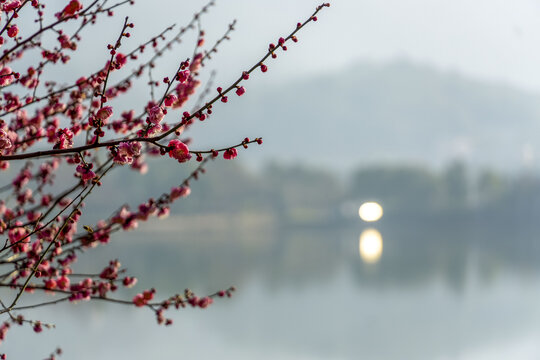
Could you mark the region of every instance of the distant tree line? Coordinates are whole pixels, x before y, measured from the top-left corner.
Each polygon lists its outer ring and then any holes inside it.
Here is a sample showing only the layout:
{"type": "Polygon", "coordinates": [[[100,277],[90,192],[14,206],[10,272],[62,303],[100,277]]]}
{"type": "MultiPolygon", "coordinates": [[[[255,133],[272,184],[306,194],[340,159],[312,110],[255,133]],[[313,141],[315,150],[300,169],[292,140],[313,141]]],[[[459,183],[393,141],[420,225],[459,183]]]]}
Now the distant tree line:
{"type": "MultiPolygon", "coordinates": [[[[216,162],[211,168],[212,176],[202,176],[198,182],[192,185],[198,189],[190,197],[172,209],[172,213],[233,213],[245,211],[256,211],[270,213],[282,220],[293,219],[306,222],[336,222],[343,214],[343,204],[358,205],[365,201],[376,201],[382,204],[386,214],[417,216],[430,216],[460,214],[521,220],[529,219],[540,214],[540,176],[529,174],[509,175],[490,170],[472,170],[460,162],[451,163],[439,171],[420,166],[404,165],[383,165],[360,167],[348,176],[340,176],[327,170],[297,165],[269,164],[258,171],[249,170],[237,162],[216,162]]],[[[163,168],[127,183],[119,180],[122,174],[104,191],[105,195],[96,201],[106,202],[112,196],[133,191],[150,186],[167,186],[184,175],[177,169],[163,168]]],[[[158,162],[149,166],[161,166],[158,162]]]]}

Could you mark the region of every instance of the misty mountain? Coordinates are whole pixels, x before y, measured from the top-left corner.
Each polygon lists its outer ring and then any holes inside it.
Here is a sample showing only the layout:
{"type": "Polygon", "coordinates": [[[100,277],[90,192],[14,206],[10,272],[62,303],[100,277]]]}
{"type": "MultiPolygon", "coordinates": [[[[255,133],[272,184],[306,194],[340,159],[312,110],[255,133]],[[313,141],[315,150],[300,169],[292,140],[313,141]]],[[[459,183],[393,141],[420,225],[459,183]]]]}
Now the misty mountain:
{"type": "Polygon", "coordinates": [[[260,163],[262,159],[284,160],[290,162],[306,162],[339,170],[375,163],[414,163],[438,167],[458,158],[473,166],[488,167],[508,171],[539,168],[535,155],[540,151],[540,96],[499,84],[480,82],[455,73],[443,72],[427,67],[406,62],[394,62],[381,65],[361,63],[339,72],[330,70],[326,73],[276,86],[257,84],[261,80],[256,73],[245,85],[248,91],[240,100],[235,95],[226,106],[216,105],[213,118],[193,130],[197,145],[210,146],[234,142],[245,136],[263,136],[264,147],[258,151],[240,152],[240,158],[247,158],[251,164],[260,163]]]}

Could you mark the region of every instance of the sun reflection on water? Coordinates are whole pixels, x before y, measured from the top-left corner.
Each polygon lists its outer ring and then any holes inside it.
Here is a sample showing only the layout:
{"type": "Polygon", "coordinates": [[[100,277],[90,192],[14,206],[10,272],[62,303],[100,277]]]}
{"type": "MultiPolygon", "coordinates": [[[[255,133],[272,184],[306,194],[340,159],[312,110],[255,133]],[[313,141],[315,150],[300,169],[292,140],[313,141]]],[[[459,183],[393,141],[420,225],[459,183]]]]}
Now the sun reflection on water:
{"type": "Polygon", "coordinates": [[[359,249],[360,255],[363,261],[367,263],[374,263],[378,262],[382,255],[383,249],[383,241],[381,233],[377,229],[369,228],[364,230],[361,234],[359,238],[359,249]]]}

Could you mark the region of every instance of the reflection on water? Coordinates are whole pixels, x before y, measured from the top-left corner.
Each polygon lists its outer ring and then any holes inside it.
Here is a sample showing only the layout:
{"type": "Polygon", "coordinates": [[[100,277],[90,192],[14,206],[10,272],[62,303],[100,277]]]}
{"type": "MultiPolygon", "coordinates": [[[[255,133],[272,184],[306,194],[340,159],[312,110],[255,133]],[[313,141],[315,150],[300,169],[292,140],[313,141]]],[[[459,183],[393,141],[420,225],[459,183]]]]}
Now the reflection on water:
{"type": "Polygon", "coordinates": [[[360,206],[359,211],[359,215],[362,220],[368,222],[374,222],[380,220],[383,215],[383,209],[381,205],[376,202],[365,202],[360,206]]]}
{"type": "MultiPolygon", "coordinates": [[[[160,292],[170,293],[189,287],[198,292],[209,292],[235,284],[239,289],[233,298],[217,302],[207,310],[189,309],[173,314],[175,326],[166,328],[157,326],[152,313],[100,303],[45,308],[27,315],[56,323],[57,329],[35,335],[29,329],[15,328],[8,333],[8,340],[2,349],[12,359],[44,358],[57,345],[63,345],[66,359],[162,359],[186,357],[233,359],[392,359],[540,359],[540,348],[537,341],[540,331],[540,226],[517,227],[510,223],[500,224],[447,216],[443,218],[417,219],[392,219],[392,223],[381,221],[377,227],[384,236],[384,257],[381,234],[376,230],[361,230],[358,223],[336,228],[303,228],[280,223],[259,225],[249,230],[238,228],[208,230],[203,234],[173,227],[180,221],[173,217],[161,224],[162,231],[147,227],[105,247],[97,247],[94,261],[101,266],[115,256],[140,280],[134,292],[155,285],[160,292]],[[366,266],[362,247],[369,254],[379,253],[377,266],[366,266]],[[358,238],[359,232],[365,235],[366,246],[358,238]],[[364,262],[358,259],[359,246],[364,262]],[[24,345],[32,341],[32,348],[24,345]]],[[[82,257],[79,272],[85,272],[96,268],[82,257]]]]}
{"type": "Polygon", "coordinates": [[[377,230],[373,228],[369,228],[364,230],[361,234],[359,238],[359,249],[360,255],[363,261],[367,263],[377,263],[382,255],[383,249],[383,242],[381,233],[377,230]]]}

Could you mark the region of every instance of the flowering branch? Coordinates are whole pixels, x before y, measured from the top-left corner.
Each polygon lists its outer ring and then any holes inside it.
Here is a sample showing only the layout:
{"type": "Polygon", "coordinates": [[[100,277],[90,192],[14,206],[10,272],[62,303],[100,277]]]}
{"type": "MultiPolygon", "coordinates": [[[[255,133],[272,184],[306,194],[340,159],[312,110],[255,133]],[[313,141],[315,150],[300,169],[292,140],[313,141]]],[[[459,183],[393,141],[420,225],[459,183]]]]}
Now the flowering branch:
{"type": "MultiPolygon", "coordinates": [[[[278,48],[283,48],[286,42],[292,39],[296,39],[295,34],[311,21],[316,21],[316,15],[326,5],[318,7],[311,17],[310,17],[303,23],[299,23],[294,31],[285,38],[281,38],[277,46],[270,46],[266,54],[254,65],[250,69],[246,71],[232,84],[192,114],[185,116],[181,122],[162,134],[152,137],[139,137],[115,140],[101,143],[94,143],[72,148],[56,149],[22,154],[4,155],[0,156],[0,161],[5,161],[16,160],[74,153],[98,148],[114,146],[126,141],[135,142],[147,142],[157,145],[157,141],[161,140],[170,135],[193,119],[193,118],[207,110],[211,109],[212,105],[219,100],[226,102],[226,95],[234,89],[240,89],[239,84],[243,81],[249,79],[249,75],[255,70],[260,67],[261,71],[266,72],[267,68],[264,61],[275,53],[278,48]]],[[[160,106],[164,102],[172,84],[171,82],[160,102],[160,106]]],[[[175,74],[178,74],[186,63],[182,63],[175,74]]]]}
{"type": "Polygon", "coordinates": [[[26,319],[18,312],[65,302],[101,301],[149,309],[154,313],[159,324],[170,325],[173,321],[164,317],[165,310],[188,306],[206,308],[218,297],[232,296],[233,287],[200,298],[189,290],[157,300],[155,289],[148,289],[138,293],[131,299],[111,295],[121,287],[133,287],[138,279],[128,275],[118,260],[113,260],[100,271],[83,274],[73,272],[72,266],[80,255],[97,246],[107,244],[115,232],[135,229],[140,221],[168,216],[172,203],[188,196],[191,191],[190,184],[204,173],[208,162],[221,156],[227,161],[236,158],[240,150],[254,143],[262,144],[262,138],[245,138],[240,142],[226,147],[197,150],[189,149],[189,140],[180,139],[181,133],[197,119],[202,121],[212,114],[215,102],[227,103],[232,90],[239,97],[246,92],[243,84],[257,68],[266,73],[268,57],[277,58],[277,51],[287,51],[287,41],[297,42],[296,33],[312,21],[316,21],[318,12],[330,4],[321,4],[308,19],[301,23],[287,36],[278,39],[277,45],[271,44],[261,58],[225,88],[217,87],[217,93],[204,102],[212,88],[214,75],[210,77],[190,113],[184,108],[202,83],[198,73],[235,28],[236,21],[232,22],[224,34],[208,50],[204,50],[205,32],[200,18],[215,2],[210,0],[177,34],[169,34],[175,26],[170,26],[125,54],[120,52],[123,38],[132,36],[127,30],[134,27],[126,17],[114,43],[108,45],[108,61],[91,74],[85,73],[72,84],[60,84],[54,79],[46,81],[45,69],[70,60],[69,51],[78,51],[83,28],[96,23],[98,17],[113,15],[113,9],[134,1],[120,0],[111,5],[107,0],[90,0],[85,8],[79,0],[63,0],[66,6],[54,15],[56,19],[45,25],[45,6],[38,0],[0,0],[0,14],[5,13],[6,22],[1,29],[0,46],[7,46],[0,57],[0,172],[8,169],[12,161],[26,160],[21,166],[17,166],[9,182],[0,187],[0,232],[6,239],[0,250],[0,287],[13,289],[13,300],[0,299],[0,314],[5,314],[7,320],[0,324],[0,342],[4,340],[10,324],[29,325],[37,332],[54,325],[26,319]],[[131,208],[127,203],[94,224],[81,226],[84,202],[114,169],[126,164],[143,174],[147,169],[145,156],[167,156],[182,164],[194,159],[200,164],[179,184],[131,208]],[[160,84],[151,79],[151,97],[137,117],[134,108],[116,114],[111,103],[132,88],[134,78],[140,79],[145,69],[151,71],[156,61],[191,29],[198,31],[193,55],[180,61],[171,77],[163,79],[165,89],[154,99],[154,87],[160,84]],[[37,29],[24,39],[20,34],[16,19],[28,13],[20,10],[30,5],[36,11],[31,14],[37,29]],[[23,295],[34,291],[59,295],[56,299],[20,305],[23,295]],[[64,181],[61,189],[50,188],[61,168],[68,169],[77,179],[72,185],[64,181]],[[20,66],[16,60],[31,51],[39,53],[35,64],[20,72],[10,68],[20,66]],[[148,60],[138,59],[150,45],[155,50],[148,60]],[[113,83],[113,73],[132,66],[113,83]],[[49,34],[59,42],[48,45],[45,34],[49,34]],[[68,34],[63,26],[73,23],[73,29],[68,34]],[[181,112],[181,116],[171,121],[174,110],[181,112]]]}

